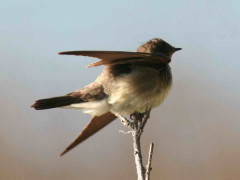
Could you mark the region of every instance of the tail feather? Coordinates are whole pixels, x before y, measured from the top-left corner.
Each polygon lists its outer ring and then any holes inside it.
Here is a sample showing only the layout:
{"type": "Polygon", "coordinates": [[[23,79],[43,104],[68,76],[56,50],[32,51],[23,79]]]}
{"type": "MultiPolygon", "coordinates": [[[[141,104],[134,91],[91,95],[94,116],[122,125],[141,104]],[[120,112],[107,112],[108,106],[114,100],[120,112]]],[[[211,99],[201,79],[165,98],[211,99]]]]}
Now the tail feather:
{"type": "Polygon", "coordinates": [[[78,137],[62,152],[60,156],[62,156],[74,148],[82,142],[94,134],[117,118],[115,115],[110,112],[107,113],[100,116],[96,116],[92,118],[92,119],[87,126],[86,126],[78,137]]]}
{"type": "Polygon", "coordinates": [[[80,103],[84,101],[72,96],[59,96],[61,97],[56,97],[44,99],[37,100],[31,107],[32,107],[37,110],[42,110],[47,109],[60,107],[70,105],[76,103],[80,103]]]}

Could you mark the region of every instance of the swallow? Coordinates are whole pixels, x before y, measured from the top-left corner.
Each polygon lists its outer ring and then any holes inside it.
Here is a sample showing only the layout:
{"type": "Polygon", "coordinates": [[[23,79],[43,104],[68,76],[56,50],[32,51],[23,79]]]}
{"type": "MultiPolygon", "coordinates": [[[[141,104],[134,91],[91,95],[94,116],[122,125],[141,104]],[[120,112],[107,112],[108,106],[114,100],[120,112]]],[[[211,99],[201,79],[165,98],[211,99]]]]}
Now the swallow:
{"type": "Polygon", "coordinates": [[[82,110],[85,113],[91,114],[92,118],[88,125],[83,130],[77,138],[61,153],[61,156],[65,154],[104,127],[120,116],[127,116],[137,112],[142,113],[149,109],[159,106],[167,96],[172,86],[172,73],[169,65],[170,64],[173,53],[182,49],[173,46],[159,38],[155,38],[148,41],[137,48],[136,52],[114,51],[74,51],[60,52],[59,55],[66,55],[87,56],[97,58],[100,60],[87,66],[88,67],[93,67],[103,65],[104,67],[102,72],[95,81],[80,89],[62,96],[55,97],[37,100],[31,107],[37,110],[42,110],[54,108],[62,108],[82,110]]]}

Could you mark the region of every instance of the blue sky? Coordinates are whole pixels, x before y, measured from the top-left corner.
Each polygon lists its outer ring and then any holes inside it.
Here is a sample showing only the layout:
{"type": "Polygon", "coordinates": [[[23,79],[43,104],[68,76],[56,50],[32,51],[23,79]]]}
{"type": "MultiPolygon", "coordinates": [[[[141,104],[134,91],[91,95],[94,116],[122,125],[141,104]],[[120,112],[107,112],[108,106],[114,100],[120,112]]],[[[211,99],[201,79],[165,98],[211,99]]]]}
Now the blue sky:
{"type": "Polygon", "coordinates": [[[240,29],[240,14],[238,10],[239,5],[238,1],[169,1],[164,2],[158,1],[80,1],[61,0],[57,1],[4,1],[1,6],[0,14],[2,18],[0,23],[1,43],[1,62],[10,66],[15,63],[23,64],[28,63],[27,68],[31,67],[37,64],[55,63],[58,62],[60,66],[62,57],[57,57],[57,52],[65,50],[90,49],[109,50],[126,50],[130,51],[135,50],[138,45],[145,41],[154,37],[160,37],[176,46],[181,46],[183,49],[180,56],[182,60],[178,63],[186,63],[200,70],[205,69],[204,71],[216,81],[223,78],[227,86],[232,86],[231,78],[237,75],[240,64],[238,60],[239,51],[240,29]]]}
{"type": "MultiPolygon", "coordinates": [[[[118,162],[119,172],[112,170],[113,175],[103,175],[104,167],[100,164],[106,160],[112,161],[115,157],[119,161],[124,161],[122,146],[127,148],[129,143],[125,137],[114,133],[121,129],[121,125],[116,123],[98,135],[108,140],[112,138],[119,139],[110,143],[107,152],[97,137],[86,143],[62,161],[56,157],[69,141],[77,135],[87,122],[88,116],[76,111],[56,110],[36,112],[28,107],[37,99],[65,94],[88,84],[96,78],[102,67],[86,69],[85,66],[93,62],[91,58],[57,55],[59,51],[76,50],[110,50],[133,51],[142,43],[152,38],[158,37],[162,38],[174,46],[184,48],[175,54],[171,63],[174,83],[173,89],[166,101],[161,107],[154,110],[152,117],[161,117],[159,121],[152,121],[148,127],[153,129],[146,130],[146,140],[153,138],[157,143],[157,152],[162,155],[162,159],[157,157],[154,166],[157,170],[161,166],[161,179],[202,179],[203,173],[206,180],[219,180],[219,175],[225,179],[230,176],[239,179],[239,175],[233,176],[234,166],[237,174],[239,166],[237,162],[240,150],[239,142],[240,75],[240,1],[234,0],[206,0],[198,1],[194,0],[144,1],[128,0],[114,1],[50,0],[32,1],[28,0],[16,1],[1,1],[0,14],[0,111],[1,115],[0,128],[0,138],[2,145],[0,151],[1,162],[12,168],[4,169],[7,178],[12,179],[15,174],[17,179],[46,179],[50,177],[54,179],[79,179],[79,169],[86,179],[99,179],[89,172],[90,167],[104,179],[112,179],[119,176],[118,172],[124,177],[135,177],[134,173],[129,173],[124,170],[126,162],[118,162]],[[94,156],[95,144],[102,157],[94,156]],[[194,173],[181,173],[181,167],[183,172],[190,170],[194,173]],[[84,157],[78,155],[83,152],[87,153],[84,157]],[[27,172],[28,176],[20,173],[20,171],[27,172]]],[[[158,171],[154,171],[152,176],[157,176],[158,171]]]]}

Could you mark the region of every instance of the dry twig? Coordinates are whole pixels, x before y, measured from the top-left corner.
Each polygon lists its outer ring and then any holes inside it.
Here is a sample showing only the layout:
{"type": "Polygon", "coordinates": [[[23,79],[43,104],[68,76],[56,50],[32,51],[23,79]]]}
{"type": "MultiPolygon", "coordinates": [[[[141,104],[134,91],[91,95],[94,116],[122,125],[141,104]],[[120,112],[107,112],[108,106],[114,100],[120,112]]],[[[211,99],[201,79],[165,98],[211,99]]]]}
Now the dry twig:
{"type": "Polygon", "coordinates": [[[152,170],[151,165],[152,160],[153,150],[154,144],[152,143],[150,143],[150,146],[148,159],[148,163],[146,167],[145,178],[145,180],[150,180],[150,171],[152,170]]]}
{"type": "Polygon", "coordinates": [[[133,143],[134,155],[136,167],[137,172],[138,180],[149,180],[150,178],[151,165],[153,150],[153,143],[151,143],[149,152],[148,163],[146,167],[146,169],[143,165],[143,160],[141,150],[141,136],[143,132],[145,126],[150,116],[150,112],[151,110],[152,109],[148,110],[144,113],[135,113],[131,115],[130,114],[131,121],[124,117],[118,114],[116,114],[124,125],[129,128],[131,128],[132,135],[133,139],[133,143]]]}

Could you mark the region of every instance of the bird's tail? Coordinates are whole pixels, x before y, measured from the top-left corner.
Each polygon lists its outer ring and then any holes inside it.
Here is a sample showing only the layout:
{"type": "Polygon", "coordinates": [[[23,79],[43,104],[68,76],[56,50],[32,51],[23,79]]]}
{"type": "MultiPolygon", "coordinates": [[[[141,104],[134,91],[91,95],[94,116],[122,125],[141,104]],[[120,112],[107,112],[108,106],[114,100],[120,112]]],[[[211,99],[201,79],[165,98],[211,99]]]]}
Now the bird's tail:
{"type": "Polygon", "coordinates": [[[67,96],[62,96],[50,98],[37,100],[31,107],[32,107],[37,110],[42,110],[46,109],[55,108],[59,107],[66,106],[76,103],[79,103],[83,101],[79,99],[76,99],[78,98],[72,96],[66,95],[67,96]]]}
{"type": "Polygon", "coordinates": [[[100,116],[96,116],[92,118],[92,119],[87,126],[86,126],[78,137],[62,152],[60,156],[62,156],[69,151],[88,138],[110,123],[115,119],[118,118],[115,115],[110,112],[108,112],[100,116]]]}

